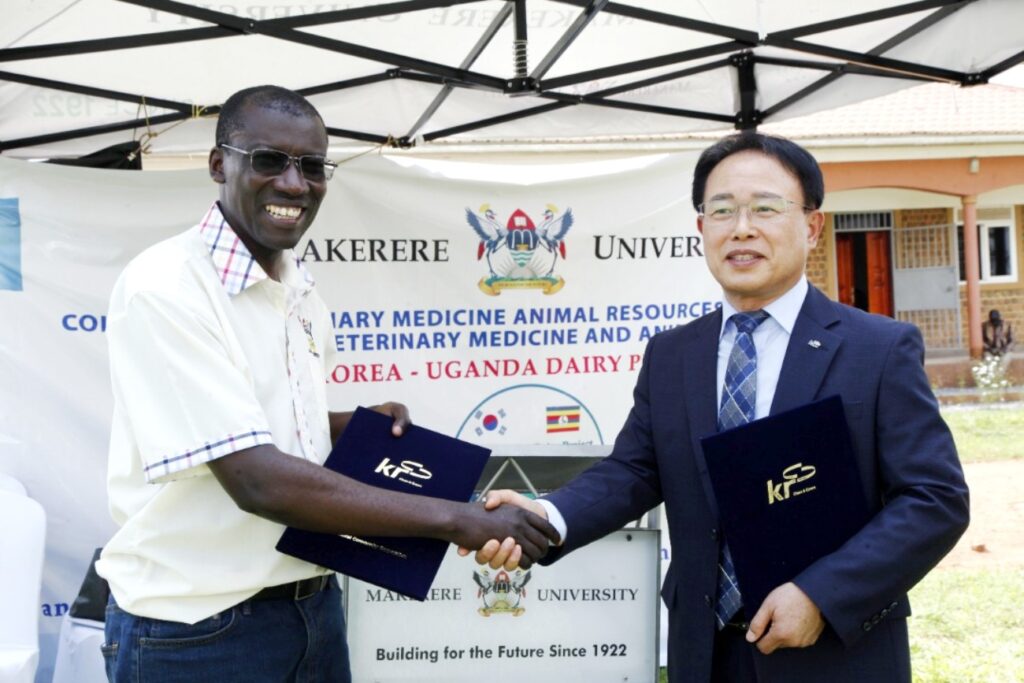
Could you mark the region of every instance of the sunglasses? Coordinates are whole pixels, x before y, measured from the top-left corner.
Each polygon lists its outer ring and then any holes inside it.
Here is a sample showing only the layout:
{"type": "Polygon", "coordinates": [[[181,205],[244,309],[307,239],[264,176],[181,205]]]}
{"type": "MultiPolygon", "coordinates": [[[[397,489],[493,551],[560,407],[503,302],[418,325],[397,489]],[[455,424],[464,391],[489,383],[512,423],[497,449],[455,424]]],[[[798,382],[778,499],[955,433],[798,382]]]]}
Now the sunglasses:
{"type": "Polygon", "coordinates": [[[337,164],[321,156],[311,155],[293,156],[278,150],[262,148],[245,150],[222,143],[218,147],[243,154],[249,157],[252,170],[258,174],[271,176],[284,173],[290,163],[294,163],[301,174],[308,182],[323,182],[331,179],[337,164]]]}

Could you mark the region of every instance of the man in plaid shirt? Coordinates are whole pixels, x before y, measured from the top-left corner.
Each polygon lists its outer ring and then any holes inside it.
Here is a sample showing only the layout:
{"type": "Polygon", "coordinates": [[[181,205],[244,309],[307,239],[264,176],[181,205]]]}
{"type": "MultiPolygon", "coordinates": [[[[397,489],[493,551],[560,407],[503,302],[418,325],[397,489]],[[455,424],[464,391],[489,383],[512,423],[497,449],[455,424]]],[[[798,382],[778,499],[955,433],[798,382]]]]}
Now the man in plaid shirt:
{"type": "MultiPolygon", "coordinates": [[[[195,228],[147,249],[127,266],[111,295],[108,334],[115,406],[107,479],[112,515],[121,527],[105,548],[96,570],[110,583],[112,599],[107,611],[104,651],[110,681],[349,681],[350,673],[339,590],[331,572],[274,550],[285,525],[331,534],[424,536],[443,539],[476,549],[493,537],[520,548],[527,562],[540,557],[557,534],[541,517],[510,506],[490,513],[479,506],[390,492],[358,483],[321,466],[351,415],[328,410],[324,380],[335,361],[328,311],[293,249],[313,222],[335,165],[326,158],[328,138],[322,119],[310,103],[296,93],[271,85],[236,92],[222,107],[208,167],[220,195],[195,228]]],[[[389,402],[375,409],[394,418],[393,434],[399,437],[410,422],[405,406],[389,402]]]]}

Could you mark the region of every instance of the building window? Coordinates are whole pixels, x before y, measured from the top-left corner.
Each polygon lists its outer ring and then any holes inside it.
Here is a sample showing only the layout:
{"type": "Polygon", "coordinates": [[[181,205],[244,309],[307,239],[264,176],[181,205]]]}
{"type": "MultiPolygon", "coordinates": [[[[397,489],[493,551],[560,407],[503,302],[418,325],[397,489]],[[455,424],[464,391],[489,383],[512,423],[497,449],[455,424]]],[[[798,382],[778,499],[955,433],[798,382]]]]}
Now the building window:
{"type": "Polygon", "coordinates": [[[833,216],[835,232],[891,230],[893,223],[893,212],[882,211],[884,212],[861,212],[837,213],[833,216]]]}
{"type": "MultiPolygon", "coordinates": [[[[1017,282],[1015,229],[1012,220],[1003,220],[994,220],[978,221],[979,269],[981,282],[1017,282]]],[[[958,266],[960,282],[966,282],[963,232],[963,223],[957,225],[958,266]]]]}

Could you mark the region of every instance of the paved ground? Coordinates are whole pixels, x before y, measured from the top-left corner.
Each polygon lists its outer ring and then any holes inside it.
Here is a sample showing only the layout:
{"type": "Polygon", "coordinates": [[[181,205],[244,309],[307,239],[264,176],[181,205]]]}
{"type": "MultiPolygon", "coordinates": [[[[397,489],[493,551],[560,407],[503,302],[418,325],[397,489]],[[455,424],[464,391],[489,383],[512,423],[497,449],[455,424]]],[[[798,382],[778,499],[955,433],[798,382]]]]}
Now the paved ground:
{"type": "Polygon", "coordinates": [[[940,568],[951,567],[977,568],[996,567],[1024,567],[1024,460],[1017,460],[965,465],[965,474],[971,493],[971,525],[959,543],[940,565],[940,568]]]}

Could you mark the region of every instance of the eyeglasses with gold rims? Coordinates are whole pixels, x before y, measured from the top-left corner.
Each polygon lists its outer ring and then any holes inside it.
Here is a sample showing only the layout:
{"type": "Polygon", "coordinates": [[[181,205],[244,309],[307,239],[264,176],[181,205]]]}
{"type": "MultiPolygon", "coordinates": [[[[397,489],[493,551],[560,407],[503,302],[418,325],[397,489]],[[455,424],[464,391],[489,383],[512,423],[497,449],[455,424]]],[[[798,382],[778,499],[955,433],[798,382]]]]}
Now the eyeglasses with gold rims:
{"type": "Polygon", "coordinates": [[[744,204],[728,199],[712,200],[698,206],[698,213],[707,220],[717,224],[728,225],[737,221],[741,211],[745,208],[750,219],[756,218],[762,221],[769,222],[781,219],[794,205],[806,212],[815,210],[814,208],[802,205],[798,202],[779,197],[766,197],[754,199],[744,204]]]}
{"type": "Polygon", "coordinates": [[[265,148],[259,148],[251,150],[245,150],[226,144],[222,143],[217,146],[249,157],[252,170],[256,173],[269,176],[279,175],[285,171],[290,163],[294,163],[301,174],[308,182],[323,182],[331,179],[337,164],[320,155],[312,155],[292,156],[282,151],[265,148]]]}

